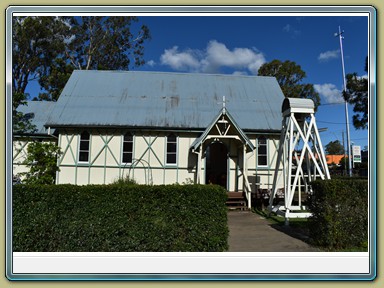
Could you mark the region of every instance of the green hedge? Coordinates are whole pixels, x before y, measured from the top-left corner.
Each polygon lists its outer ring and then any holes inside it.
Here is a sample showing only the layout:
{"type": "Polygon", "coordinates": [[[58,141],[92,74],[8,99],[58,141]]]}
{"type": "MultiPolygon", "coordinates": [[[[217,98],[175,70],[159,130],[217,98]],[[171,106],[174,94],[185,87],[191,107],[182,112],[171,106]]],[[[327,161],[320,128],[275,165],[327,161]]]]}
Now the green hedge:
{"type": "Polygon", "coordinates": [[[331,179],[333,180],[318,181],[312,182],[313,194],[309,199],[309,208],[313,215],[308,220],[310,236],[314,244],[331,249],[347,249],[353,247],[366,247],[368,240],[368,181],[361,179],[331,179]]]}
{"type": "Polygon", "coordinates": [[[13,190],[13,251],[88,252],[103,251],[118,252],[143,252],[210,251],[215,252],[228,250],[228,228],[227,224],[226,195],[225,190],[218,186],[212,185],[180,185],[158,186],[126,185],[90,185],[86,186],[62,185],[29,186],[25,185],[14,185],[13,190]]]}

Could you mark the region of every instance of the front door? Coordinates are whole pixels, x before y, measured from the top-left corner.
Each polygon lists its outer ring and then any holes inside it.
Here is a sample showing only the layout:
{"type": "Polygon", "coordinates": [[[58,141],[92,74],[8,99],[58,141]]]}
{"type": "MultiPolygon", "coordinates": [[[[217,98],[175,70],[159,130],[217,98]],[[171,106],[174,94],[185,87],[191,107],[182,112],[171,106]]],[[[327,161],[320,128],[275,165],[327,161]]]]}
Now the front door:
{"type": "Polygon", "coordinates": [[[211,184],[216,184],[221,186],[227,189],[228,160],[228,151],[227,147],[223,144],[219,142],[214,142],[208,146],[206,150],[206,182],[204,183],[211,184]]]}

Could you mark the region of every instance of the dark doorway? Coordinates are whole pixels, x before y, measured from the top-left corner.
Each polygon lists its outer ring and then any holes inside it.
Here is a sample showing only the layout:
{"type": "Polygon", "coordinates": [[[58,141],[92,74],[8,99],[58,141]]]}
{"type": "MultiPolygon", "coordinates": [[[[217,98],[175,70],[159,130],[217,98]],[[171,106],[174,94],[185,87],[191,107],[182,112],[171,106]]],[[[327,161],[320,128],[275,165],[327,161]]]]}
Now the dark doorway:
{"type": "Polygon", "coordinates": [[[227,147],[223,144],[219,142],[214,142],[207,147],[206,152],[206,184],[216,184],[221,186],[227,189],[228,155],[228,151],[227,147]]]}

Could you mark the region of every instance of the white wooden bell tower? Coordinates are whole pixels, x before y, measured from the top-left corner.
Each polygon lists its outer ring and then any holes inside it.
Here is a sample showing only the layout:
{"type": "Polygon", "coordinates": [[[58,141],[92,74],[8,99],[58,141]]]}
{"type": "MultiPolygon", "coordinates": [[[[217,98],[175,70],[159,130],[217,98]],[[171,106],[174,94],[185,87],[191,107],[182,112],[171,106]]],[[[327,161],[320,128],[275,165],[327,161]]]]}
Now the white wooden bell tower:
{"type": "Polygon", "coordinates": [[[319,177],[322,179],[330,179],[330,176],[323,148],[316,123],[314,113],[314,105],[313,101],[309,99],[285,98],[282,107],[282,111],[283,121],[273,182],[272,191],[268,208],[269,211],[285,217],[287,225],[290,218],[308,218],[311,214],[302,203],[304,199],[311,191],[310,182],[319,177]],[[284,193],[284,203],[276,203],[276,197],[278,189],[283,189],[284,193]]]}

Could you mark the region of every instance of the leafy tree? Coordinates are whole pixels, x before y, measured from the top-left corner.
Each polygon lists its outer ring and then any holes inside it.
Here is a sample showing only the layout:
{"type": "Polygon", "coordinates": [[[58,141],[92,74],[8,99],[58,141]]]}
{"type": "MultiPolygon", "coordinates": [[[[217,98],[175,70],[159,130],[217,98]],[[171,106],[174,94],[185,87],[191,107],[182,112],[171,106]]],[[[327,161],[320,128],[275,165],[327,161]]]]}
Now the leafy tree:
{"type": "Polygon", "coordinates": [[[41,76],[39,80],[40,86],[46,91],[39,93],[38,97],[34,97],[33,101],[34,100],[53,101],[57,101],[60,95],[62,90],[67,82],[70,76],[74,69],[71,65],[67,64],[63,58],[57,58],[52,61],[50,68],[50,73],[46,75],[41,76]]]}
{"type": "Polygon", "coordinates": [[[148,27],[143,25],[138,28],[133,25],[140,20],[136,17],[100,17],[89,16],[85,17],[72,17],[66,18],[66,23],[70,28],[68,33],[65,38],[63,52],[61,56],[50,63],[49,69],[49,73],[40,78],[39,84],[48,92],[39,94],[39,100],[57,100],[64,86],[74,69],[83,70],[129,70],[134,67],[139,67],[145,63],[143,58],[145,41],[150,39],[150,33],[148,27]]]}
{"type": "MultiPolygon", "coordinates": [[[[12,84],[13,94],[17,93],[24,94],[27,86],[30,81],[38,79],[47,72],[46,66],[48,68],[52,60],[56,58],[64,47],[63,36],[65,33],[65,25],[55,17],[13,17],[12,21],[13,25],[12,36],[12,84]]],[[[17,106],[17,102],[12,103],[17,106]]]]}
{"type": "Polygon", "coordinates": [[[12,108],[13,128],[14,132],[21,133],[29,133],[33,132],[33,127],[29,121],[29,117],[25,117],[22,113],[16,110],[19,105],[25,105],[29,95],[25,93],[27,85],[31,81],[36,80],[47,73],[46,67],[58,56],[59,52],[63,47],[62,35],[66,26],[61,23],[56,17],[12,17],[12,23],[13,27],[12,32],[12,108]]]}
{"type": "Polygon", "coordinates": [[[272,61],[264,64],[259,68],[258,73],[259,76],[272,76],[276,78],[280,86],[285,97],[292,98],[306,98],[314,100],[315,110],[320,104],[320,98],[319,94],[315,90],[313,84],[306,84],[302,83],[303,79],[306,77],[306,73],[302,70],[300,65],[288,60],[283,62],[276,59],[272,61]]]}
{"type": "Polygon", "coordinates": [[[135,23],[140,20],[136,17],[96,17],[92,16],[82,17],[13,17],[13,96],[17,93],[22,97],[14,103],[14,110],[28,98],[25,92],[28,83],[33,80],[37,80],[43,91],[35,100],[51,100],[56,101],[69,77],[74,69],[113,70],[126,70],[143,65],[145,62],[143,58],[145,41],[151,38],[148,27],[144,25],[136,27],[135,23]]]}
{"type": "Polygon", "coordinates": [[[341,158],[339,162],[340,166],[341,167],[345,167],[345,168],[348,172],[349,168],[349,163],[347,155],[346,157],[341,158]]]}
{"type": "Polygon", "coordinates": [[[27,156],[23,163],[29,168],[29,172],[19,173],[23,176],[25,176],[25,180],[23,182],[27,184],[54,184],[55,180],[56,172],[60,170],[57,165],[57,158],[62,154],[58,146],[51,142],[31,142],[27,148],[27,156]]]}
{"type": "Polygon", "coordinates": [[[34,125],[30,120],[34,117],[33,113],[27,113],[25,114],[19,111],[15,110],[13,110],[12,117],[13,125],[13,129],[14,133],[29,134],[36,132],[36,125],[34,125]]]}
{"type": "Polygon", "coordinates": [[[325,150],[328,155],[343,155],[344,153],[344,148],[342,144],[341,144],[339,140],[334,140],[336,141],[331,141],[325,146],[325,150]]]}
{"type": "Polygon", "coordinates": [[[150,38],[149,29],[143,24],[136,34],[131,28],[132,24],[139,21],[137,17],[72,17],[70,22],[72,35],[74,35],[73,40],[67,42],[65,53],[73,66],[77,69],[99,69],[128,70],[133,59],[133,66],[139,66],[145,63],[143,59],[144,46],[143,45],[144,41],[150,38]]]}
{"type": "MultiPolygon", "coordinates": [[[[343,94],[345,100],[349,103],[354,105],[353,111],[356,113],[353,117],[353,124],[356,129],[364,129],[368,128],[368,79],[366,78],[358,77],[356,72],[351,74],[347,74],[346,79],[346,90],[343,94]]],[[[368,57],[366,57],[365,64],[365,72],[368,72],[368,57]]]]}

